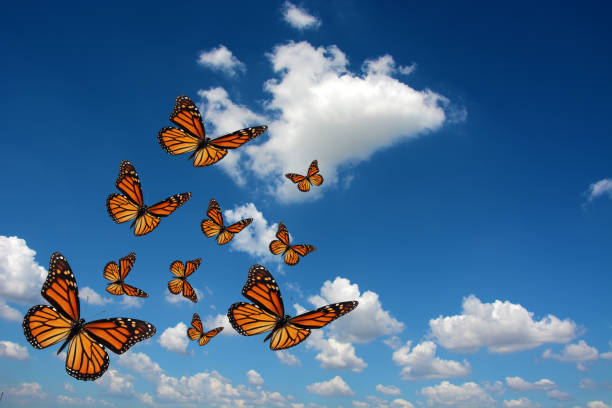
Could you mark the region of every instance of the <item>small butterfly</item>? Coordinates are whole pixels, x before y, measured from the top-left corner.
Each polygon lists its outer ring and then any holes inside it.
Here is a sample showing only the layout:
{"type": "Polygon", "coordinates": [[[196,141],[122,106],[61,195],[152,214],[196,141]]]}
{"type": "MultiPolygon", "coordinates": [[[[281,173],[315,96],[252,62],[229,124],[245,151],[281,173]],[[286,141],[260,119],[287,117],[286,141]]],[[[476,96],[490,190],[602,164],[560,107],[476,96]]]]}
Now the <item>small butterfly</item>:
{"type": "Polygon", "coordinates": [[[223,224],[223,219],[220,207],[215,199],[211,199],[208,206],[207,215],[210,219],[204,219],[201,223],[201,228],[204,234],[208,237],[216,236],[218,245],[222,245],[228,243],[233,238],[234,234],[238,233],[252,222],[252,218],[243,219],[229,226],[225,227],[223,224]]]}
{"type": "Polygon", "coordinates": [[[299,175],[301,174],[289,173],[285,174],[285,177],[297,184],[298,189],[303,192],[308,192],[310,189],[310,185],[320,186],[323,182],[323,177],[319,174],[318,161],[314,160],[310,165],[307,172],[306,176],[299,175]]]}
{"type": "Polygon", "coordinates": [[[192,327],[187,329],[187,334],[191,340],[197,340],[200,346],[206,345],[209,341],[223,330],[223,327],[218,327],[212,330],[205,333],[203,332],[203,328],[201,320],[198,314],[194,313],[192,318],[191,325],[192,327]]]}
{"type": "Polygon", "coordinates": [[[107,284],[106,291],[114,295],[121,295],[125,294],[129,296],[144,297],[148,297],[148,294],[142,290],[134,287],[123,282],[126,276],[127,276],[136,260],[136,254],[132,252],[119,260],[119,266],[115,261],[108,262],[104,269],[103,276],[112,282],[107,284]]]}
{"type": "Polygon", "coordinates": [[[131,162],[124,160],[120,166],[119,175],[116,181],[116,187],[124,194],[110,194],[106,201],[107,210],[112,219],[117,223],[123,223],[132,220],[134,220],[130,227],[134,227],[134,235],[139,236],[144,235],[154,230],[160,222],[160,217],[165,217],[169,215],[191,198],[191,193],[189,192],[174,195],[151,206],[144,205],[140,181],[137,172],[131,162]]]}
{"type": "Polygon", "coordinates": [[[176,98],[174,107],[169,120],[180,128],[165,127],[158,132],[158,140],[161,146],[167,153],[174,155],[192,152],[188,159],[193,159],[193,166],[198,167],[211,165],[224,158],[227,153],[227,149],[235,149],[265,132],[268,126],[251,127],[239,130],[211,140],[205,136],[205,131],[201,114],[192,100],[188,96],[181,95],[176,98]]]}
{"type": "Polygon", "coordinates": [[[67,345],[66,370],[68,374],[80,380],[94,380],[102,376],[109,366],[109,358],[104,346],[121,355],[137,342],[150,338],[156,333],[155,327],[148,322],[130,318],[112,318],[96,320],[86,323],[80,316],[80,304],[76,279],[66,259],[59,253],[55,252],[51,256],[48,275],[41,291],[42,296],[53,306],[38,305],[31,308],[25,316],[22,325],[26,339],[33,347],[40,349],[48,347],[59,342],[64,341],[57,353],[58,355],[67,345]]]}
{"type": "Polygon", "coordinates": [[[271,331],[264,340],[264,342],[270,339],[270,349],[275,350],[290,348],[300,343],[310,335],[312,329],[321,328],[338,318],[351,311],[358,305],[358,301],[349,301],[332,304],[292,317],[285,314],[281,293],[275,280],[267,269],[260,265],[253,265],[249,270],[248,278],[242,290],[242,295],[255,303],[238,302],[231,305],[227,314],[232,327],[242,335],[249,336],[271,331]]]}
{"type": "Polygon", "coordinates": [[[177,277],[168,283],[168,289],[173,294],[178,294],[182,291],[184,297],[185,297],[193,302],[197,302],[198,300],[196,292],[186,279],[189,276],[200,266],[201,260],[202,259],[198,258],[193,260],[188,261],[184,264],[178,260],[171,263],[170,268],[171,273],[177,277]]]}
{"type": "Polygon", "coordinates": [[[283,223],[279,223],[278,229],[276,235],[279,240],[274,240],[269,244],[269,248],[272,254],[277,255],[283,253],[285,263],[292,266],[297,264],[300,260],[299,256],[304,256],[316,249],[314,246],[308,244],[294,245],[290,245],[290,241],[289,234],[286,227],[283,223]]]}

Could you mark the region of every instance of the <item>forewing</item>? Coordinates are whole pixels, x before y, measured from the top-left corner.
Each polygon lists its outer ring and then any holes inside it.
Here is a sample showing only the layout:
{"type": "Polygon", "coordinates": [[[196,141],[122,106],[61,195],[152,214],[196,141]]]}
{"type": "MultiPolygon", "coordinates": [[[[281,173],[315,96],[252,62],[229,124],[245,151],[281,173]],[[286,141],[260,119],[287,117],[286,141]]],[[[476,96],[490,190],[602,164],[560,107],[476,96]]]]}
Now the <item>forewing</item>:
{"type": "Polygon", "coordinates": [[[139,206],[134,203],[124,196],[123,195],[114,193],[108,196],[106,204],[107,210],[112,219],[117,223],[123,223],[134,219],[137,217],[139,210],[139,206]]]}
{"type": "Polygon", "coordinates": [[[202,121],[202,117],[194,102],[188,97],[184,95],[181,95],[176,98],[174,107],[169,119],[172,122],[185,130],[198,139],[205,139],[205,130],[202,121]]]}
{"type": "Polygon", "coordinates": [[[201,320],[198,314],[196,313],[194,313],[192,319],[191,324],[195,329],[201,333],[203,332],[203,328],[201,320]]]}
{"type": "Polygon", "coordinates": [[[66,339],[68,336],[72,327],[72,322],[67,318],[60,314],[56,308],[45,305],[38,305],[31,308],[27,313],[24,318],[22,325],[26,339],[32,346],[38,349],[42,349],[66,339]]]}
{"type": "Polygon", "coordinates": [[[214,139],[209,142],[214,146],[219,147],[225,149],[234,149],[241,146],[247,142],[262,134],[267,130],[267,126],[258,126],[256,127],[252,127],[239,130],[214,139]]]}
{"type": "Polygon", "coordinates": [[[318,162],[319,161],[315,160],[313,161],[312,161],[308,169],[307,173],[307,177],[310,177],[315,174],[319,172],[318,163],[318,162]]]}
{"type": "Polygon", "coordinates": [[[355,309],[358,305],[358,301],[347,301],[324,306],[313,311],[307,312],[290,319],[290,323],[302,328],[320,328],[355,309]]]}
{"type": "Polygon", "coordinates": [[[121,278],[119,267],[117,263],[113,261],[109,261],[104,268],[103,274],[104,278],[111,281],[112,282],[116,282],[122,279],[121,278]]]}
{"type": "Polygon", "coordinates": [[[128,274],[132,268],[135,262],[136,258],[136,253],[132,252],[127,255],[127,256],[120,258],[119,262],[120,276],[121,280],[123,280],[128,274]]]}
{"type": "Polygon", "coordinates": [[[239,221],[227,227],[226,226],[226,231],[228,231],[235,234],[239,232],[246,227],[252,223],[253,219],[252,218],[248,218],[239,221]]]}
{"type": "Polygon", "coordinates": [[[291,249],[301,256],[304,256],[311,252],[313,252],[317,248],[312,245],[304,244],[300,244],[302,245],[295,245],[291,247],[291,249]]]}
{"type": "Polygon", "coordinates": [[[201,258],[196,258],[196,259],[188,261],[185,264],[185,275],[183,276],[187,277],[189,276],[200,266],[201,262],[201,258]]]}
{"type": "Polygon", "coordinates": [[[297,183],[301,182],[301,181],[305,180],[305,177],[301,175],[293,173],[289,173],[285,174],[285,177],[292,181],[292,182],[297,183]]]}
{"type": "Polygon", "coordinates": [[[220,206],[219,205],[217,201],[213,198],[209,200],[209,205],[207,211],[207,216],[218,225],[218,226],[223,227],[223,219],[220,206]]]}
{"type": "Polygon", "coordinates": [[[184,265],[181,261],[177,260],[172,262],[170,266],[170,270],[172,274],[178,277],[185,277],[185,269],[184,265]]]}
{"type": "Polygon", "coordinates": [[[158,133],[158,141],[164,151],[172,155],[184,154],[196,150],[201,140],[180,129],[172,127],[163,127],[158,133]]]}
{"type": "Polygon", "coordinates": [[[199,340],[199,345],[202,346],[206,344],[214,337],[223,330],[223,327],[218,327],[204,334],[199,340]]]}
{"type": "Polygon", "coordinates": [[[284,316],[284,307],[279,288],[275,280],[267,269],[260,265],[254,265],[250,267],[247,281],[242,289],[242,293],[245,297],[264,309],[269,313],[279,317],[284,316]]]}
{"type": "Polygon", "coordinates": [[[66,259],[60,253],[56,252],[51,255],[48,275],[43,285],[41,292],[42,296],[67,317],[75,322],[79,321],[80,315],[80,304],[78,294],[78,287],[73,273],[66,259]]]}
{"type": "Polygon", "coordinates": [[[298,327],[290,323],[288,323],[283,326],[272,333],[270,340],[270,349],[275,350],[280,350],[292,347],[300,343],[310,335],[311,331],[308,329],[298,327]]]}
{"type": "Polygon", "coordinates": [[[169,215],[186,202],[192,197],[190,192],[185,193],[177,194],[167,198],[147,208],[147,212],[152,214],[158,217],[165,217],[169,215]]]}
{"type": "Polygon", "coordinates": [[[259,334],[272,330],[275,326],[279,318],[271,314],[256,305],[243,302],[238,302],[231,305],[228,311],[228,319],[234,329],[241,335],[248,336],[259,334]]]}
{"type": "Polygon", "coordinates": [[[130,199],[134,203],[140,206],[144,205],[140,180],[135,168],[127,159],[121,162],[118,178],[116,181],[116,187],[130,199]]]}
{"type": "Polygon", "coordinates": [[[204,219],[201,224],[201,228],[203,232],[207,237],[211,237],[216,236],[221,232],[221,227],[218,225],[213,221],[209,219],[204,219]]]}
{"type": "Polygon", "coordinates": [[[290,237],[287,229],[284,223],[280,222],[278,228],[276,235],[277,239],[279,240],[286,245],[290,245],[290,237]]]}
{"type": "Polygon", "coordinates": [[[129,296],[140,297],[148,297],[148,294],[144,291],[133,286],[124,283],[122,284],[123,288],[124,293],[129,296]]]}
{"type": "Polygon", "coordinates": [[[195,303],[196,302],[198,301],[197,295],[195,291],[189,282],[185,280],[183,283],[183,296],[195,303]]]}
{"type": "Polygon", "coordinates": [[[84,330],[93,337],[93,339],[99,342],[117,354],[121,354],[128,350],[133,345],[138,342],[152,337],[156,333],[156,328],[148,322],[136,319],[128,318],[110,318],[93,321],[85,324],[84,330]]]}
{"type": "Polygon", "coordinates": [[[102,376],[109,366],[109,358],[107,353],[101,345],[85,332],[81,332],[72,338],[67,351],[66,366],[67,373],[76,379],[88,381],[94,380],[102,376]]]}

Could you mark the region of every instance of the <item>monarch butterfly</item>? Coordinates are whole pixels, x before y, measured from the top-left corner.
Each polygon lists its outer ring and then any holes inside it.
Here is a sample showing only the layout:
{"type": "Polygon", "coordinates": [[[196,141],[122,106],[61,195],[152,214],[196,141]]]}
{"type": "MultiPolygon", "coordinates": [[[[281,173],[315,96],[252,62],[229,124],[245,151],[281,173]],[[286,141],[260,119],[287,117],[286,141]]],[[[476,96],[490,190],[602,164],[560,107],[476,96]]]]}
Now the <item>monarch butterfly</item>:
{"type": "Polygon", "coordinates": [[[151,206],[144,205],[140,181],[137,172],[131,162],[125,160],[121,162],[118,178],[116,181],[116,186],[123,194],[110,194],[106,201],[107,210],[112,219],[117,223],[123,223],[132,220],[134,220],[130,227],[134,227],[134,235],[139,236],[144,235],[150,232],[156,228],[160,221],[160,217],[165,217],[169,215],[191,198],[191,193],[189,192],[174,195],[151,206]]]}
{"type": "Polygon", "coordinates": [[[204,234],[208,237],[216,236],[218,245],[222,245],[228,243],[233,238],[234,234],[238,233],[252,222],[252,218],[243,219],[229,226],[225,227],[223,224],[223,219],[220,207],[215,199],[211,199],[208,206],[207,215],[210,219],[204,219],[201,223],[201,228],[204,234]]]}
{"type": "Polygon", "coordinates": [[[279,224],[276,236],[279,240],[274,240],[270,242],[269,247],[270,251],[275,255],[283,253],[285,263],[291,266],[296,265],[300,260],[299,256],[304,256],[316,249],[314,246],[308,244],[294,245],[290,245],[290,241],[289,234],[285,225],[281,222],[279,224]]]}
{"type": "Polygon", "coordinates": [[[206,345],[209,341],[223,330],[223,327],[218,327],[205,333],[203,332],[203,328],[201,320],[198,314],[194,313],[192,318],[191,325],[192,327],[187,329],[187,333],[190,339],[198,341],[200,346],[206,345]]]}
{"type": "Polygon", "coordinates": [[[310,165],[307,172],[307,175],[305,176],[293,173],[289,173],[285,174],[285,177],[297,184],[298,189],[303,192],[308,192],[310,189],[310,185],[320,186],[324,181],[323,177],[319,174],[318,161],[314,160],[310,165]]]}
{"type": "Polygon", "coordinates": [[[132,252],[119,260],[119,265],[113,261],[107,263],[104,269],[103,276],[112,282],[107,284],[106,291],[114,295],[120,295],[125,294],[129,296],[144,297],[148,297],[148,294],[142,290],[134,287],[123,282],[126,276],[127,276],[136,260],[136,254],[132,252]]]}
{"type": "Polygon", "coordinates": [[[244,296],[256,304],[238,302],[231,305],[228,311],[228,318],[234,329],[242,335],[249,336],[271,331],[263,341],[270,339],[270,349],[275,350],[290,348],[300,343],[310,335],[310,329],[321,328],[357,307],[358,301],[350,301],[332,304],[304,313],[292,318],[285,314],[282,298],[277,283],[268,270],[260,265],[253,265],[249,270],[248,278],[242,290],[244,296]]]}
{"type": "Polygon", "coordinates": [[[198,300],[196,292],[186,279],[189,276],[200,266],[201,260],[202,259],[198,258],[193,260],[188,261],[184,264],[178,260],[171,263],[170,268],[171,273],[178,277],[168,282],[168,289],[173,294],[178,294],[182,291],[184,297],[185,297],[193,302],[197,302],[198,300]]]}
{"type": "Polygon", "coordinates": [[[155,327],[148,322],[130,318],[112,318],[97,320],[86,323],[80,316],[80,307],[77,284],[73,273],[65,257],[56,252],[51,255],[48,275],[41,291],[42,296],[53,306],[37,305],[31,308],[25,316],[22,325],[26,339],[35,348],[42,349],[64,340],[57,353],[58,354],[67,346],[66,370],[68,374],[80,380],[94,380],[102,376],[109,366],[109,358],[104,346],[121,355],[133,345],[154,335],[156,331],[155,327]]]}
{"type": "Polygon", "coordinates": [[[251,127],[239,130],[211,140],[205,136],[205,131],[201,114],[192,100],[183,94],[176,98],[174,107],[169,120],[180,128],[165,127],[158,132],[158,141],[163,149],[169,154],[174,155],[192,152],[188,159],[193,159],[193,166],[198,167],[211,165],[224,158],[227,153],[227,149],[235,149],[265,132],[268,126],[251,127]]]}

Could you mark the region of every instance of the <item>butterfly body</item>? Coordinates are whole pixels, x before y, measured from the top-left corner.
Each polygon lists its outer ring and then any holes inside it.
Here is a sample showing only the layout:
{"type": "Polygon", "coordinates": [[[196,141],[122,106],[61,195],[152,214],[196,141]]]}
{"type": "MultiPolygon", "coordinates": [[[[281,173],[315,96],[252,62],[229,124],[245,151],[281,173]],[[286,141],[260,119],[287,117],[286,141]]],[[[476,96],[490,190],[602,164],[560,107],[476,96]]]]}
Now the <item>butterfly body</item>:
{"type": "Polygon", "coordinates": [[[84,330],[85,320],[86,319],[80,319],[79,321],[73,324],[69,334],[66,340],[61,346],[58,350],[56,354],[58,354],[59,355],[62,351],[69,343],[74,337],[78,335],[84,330]]]}

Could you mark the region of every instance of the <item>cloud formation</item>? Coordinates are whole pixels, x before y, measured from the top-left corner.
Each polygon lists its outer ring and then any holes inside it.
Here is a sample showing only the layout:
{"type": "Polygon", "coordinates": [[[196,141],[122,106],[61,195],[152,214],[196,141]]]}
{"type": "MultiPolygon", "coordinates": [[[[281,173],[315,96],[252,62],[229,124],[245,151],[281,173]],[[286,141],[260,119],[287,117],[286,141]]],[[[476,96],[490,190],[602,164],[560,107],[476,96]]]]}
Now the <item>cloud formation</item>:
{"type": "Polygon", "coordinates": [[[444,407],[467,408],[484,408],[495,407],[495,400],[484,390],[477,384],[473,382],[467,382],[460,386],[455,385],[446,381],[444,381],[438,385],[423,388],[420,392],[423,396],[427,398],[427,405],[431,407],[444,407]]]}
{"type": "Polygon", "coordinates": [[[167,328],[161,335],[158,340],[159,344],[166,349],[173,352],[180,354],[187,354],[187,347],[189,340],[186,333],[187,327],[184,322],[179,322],[176,326],[167,328]]]}
{"type": "Polygon", "coordinates": [[[283,17],[285,21],[291,26],[299,30],[310,29],[315,29],[321,26],[321,21],[309,13],[304,9],[296,6],[290,2],[286,1],[283,6],[283,17]]]}
{"type": "Polygon", "coordinates": [[[459,362],[450,360],[443,360],[435,355],[437,346],[432,341],[425,341],[416,345],[411,349],[412,342],[408,341],[406,345],[396,350],[393,354],[393,361],[398,365],[403,367],[400,374],[401,378],[405,380],[413,381],[425,379],[438,379],[467,376],[470,372],[470,366],[468,362],[464,360],[463,364],[459,362]]]}
{"type": "Polygon", "coordinates": [[[325,397],[342,396],[351,396],[355,394],[348,385],[339,375],[327,381],[317,382],[311,384],[306,387],[307,391],[313,394],[325,397]]]}
{"type": "Polygon", "coordinates": [[[246,71],[246,65],[236,58],[233,54],[227,47],[221,44],[216,48],[210,50],[201,52],[198,58],[198,64],[216,71],[222,72],[230,76],[235,76],[237,73],[246,71]]]}

